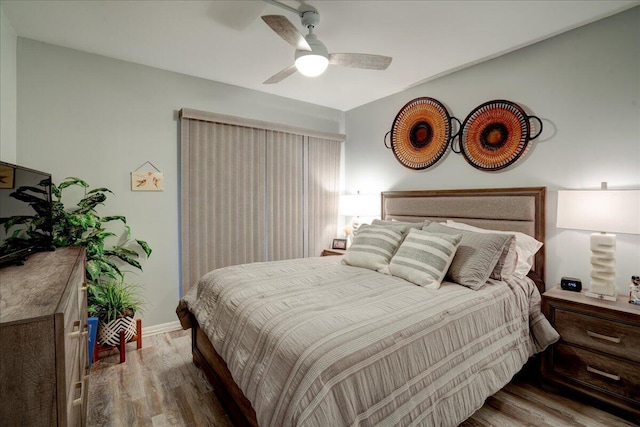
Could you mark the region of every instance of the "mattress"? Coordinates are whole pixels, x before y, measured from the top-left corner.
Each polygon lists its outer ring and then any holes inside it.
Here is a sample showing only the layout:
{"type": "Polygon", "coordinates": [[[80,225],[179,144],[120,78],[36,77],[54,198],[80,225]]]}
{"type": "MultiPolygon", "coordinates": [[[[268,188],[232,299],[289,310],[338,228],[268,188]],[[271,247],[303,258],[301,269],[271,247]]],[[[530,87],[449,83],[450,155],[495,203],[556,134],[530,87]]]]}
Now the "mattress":
{"type": "Polygon", "coordinates": [[[490,280],[477,291],[447,281],[437,290],[423,288],[399,278],[362,268],[341,264],[338,256],[239,265],[215,270],[205,275],[179,303],[178,314],[184,327],[188,328],[189,313],[193,314],[220,356],[225,360],[234,380],[251,403],[260,426],[297,426],[398,425],[456,426],[483,405],[485,399],[503,387],[530,357],[558,339],[558,335],[540,312],[540,295],[532,280],[511,278],[506,281],[490,280]]]}

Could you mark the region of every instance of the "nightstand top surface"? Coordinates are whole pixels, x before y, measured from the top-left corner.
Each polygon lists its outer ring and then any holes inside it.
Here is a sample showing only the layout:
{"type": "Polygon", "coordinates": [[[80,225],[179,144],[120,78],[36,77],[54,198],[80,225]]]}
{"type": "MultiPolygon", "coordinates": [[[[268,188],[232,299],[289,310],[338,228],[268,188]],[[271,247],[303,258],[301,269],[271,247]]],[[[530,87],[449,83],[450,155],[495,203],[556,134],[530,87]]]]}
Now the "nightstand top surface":
{"type": "Polygon", "coordinates": [[[331,249],[327,248],[323,250],[324,255],[325,254],[336,255],[343,255],[347,252],[346,251],[345,249],[331,249]]]}
{"type": "Polygon", "coordinates": [[[628,295],[617,295],[617,301],[609,301],[585,296],[585,291],[578,292],[562,290],[559,285],[543,293],[544,297],[554,299],[589,305],[602,308],[615,310],[640,316],[640,305],[632,304],[628,302],[628,295]]]}

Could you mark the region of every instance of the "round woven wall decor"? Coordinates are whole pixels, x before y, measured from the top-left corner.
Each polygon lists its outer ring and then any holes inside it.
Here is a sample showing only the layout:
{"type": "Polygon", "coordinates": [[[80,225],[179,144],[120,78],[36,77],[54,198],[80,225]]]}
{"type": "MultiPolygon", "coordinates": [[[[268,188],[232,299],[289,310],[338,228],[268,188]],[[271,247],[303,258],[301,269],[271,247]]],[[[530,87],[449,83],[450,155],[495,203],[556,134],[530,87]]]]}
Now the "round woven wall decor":
{"type": "Polygon", "coordinates": [[[405,167],[417,170],[426,169],[439,161],[447,151],[451,135],[451,119],[445,107],[438,101],[432,98],[422,97],[408,102],[399,112],[394,120],[390,134],[391,148],[397,160],[405,167]]]}
{"type": "Polygon", "coordinates": [[[502,169],[516,162],[527,150],[529,141],[536,138],[542,132],[542,123],[537,116],[528,116],[520,106],[512,102],[504,100],[495,100],[484,103],[473,110],[466,118],[462,125],[459,136],[460,144],[460,150],[466,161],[477,169],[491,171],[502,169]],[[539,121],[539,129],[537,134],[532,137],[531,132],[530,118],[539,121]]]}

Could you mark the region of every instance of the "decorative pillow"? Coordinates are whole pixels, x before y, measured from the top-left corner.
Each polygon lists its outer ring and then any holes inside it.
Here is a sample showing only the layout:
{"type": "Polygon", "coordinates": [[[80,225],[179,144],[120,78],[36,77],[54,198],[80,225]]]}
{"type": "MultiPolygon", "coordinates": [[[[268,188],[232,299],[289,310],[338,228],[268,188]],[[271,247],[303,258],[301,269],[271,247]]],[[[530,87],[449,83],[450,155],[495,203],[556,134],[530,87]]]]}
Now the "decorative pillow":
{"type": "Polygon", "coordinates": [[[389,262],[399,245],[407,229],[405,225],[384,226],[364,224],[360,226],[357,234],[353,242],[344,255],[341,262],[348,265],[366,268],[388,274],[388,266],[389,262]]]}
{"type": "MultiPolygon", "coordinates": [[[[423,226],[431,222],[429,220],[425,220],[421,222],[408,222],[393,220],[385,220],[375,219],[372,221],[372,225],[388,226],[390,225],[395,226],[399,225],[403,225],[407,227],[407,232],[411,229],[416,229],[421,230],[423,226]]],[[[400,243],[406,238],[407,234],[405,233],[400,243]]]]}
{"type": "Polygon", "coordinates": [[[438,289],[450,266],[462,237],[460,234],[455,235],[432,233],[411,228],[404,240],[391,260],[389,266],[390,273],[394,276],[402,278],[417,285],[433,289],[438,289]]]}
{"type": "Polygon", "coordinates": [[[490,276],[490,278],[498,280],[503,280],[509,277],[514,276],[517,265],[518,256],[516,250],[516,242],[514,236],[510,234],[509,239],[490,276]]]}
{"type": "Polygon", "coordinates": [[[505,234],[481,233],[450,228],[444,225],[432,222],[422,229],[431,232],[449,234],[463,234],[459,246],[446,277],[451,281],[475,290],[481,288],[489,278],[504,249],[511,237],[505,234]]]}
{"type": "Polygon", "coordinates": [[[426,220],[419,222],[408,222],[392,220],[387,220],[375,219],[372,221],[372,225],[405,225],[409,229],[413,228],[420,229],[431,221],[426,220]]]}
{"type": "Polygon", "coordinates": [[[474,231],[482,233],[488,233],[509,234],[513,235],[515,239],[517,258],[517,262],[514,275],[521,278],[526,276],[532,267],[534,259],[533,257],[543,245],[543,243],[528,235],[520,232],[510,231],[500,231],[483,229],[466,224],[447,220],[447,226],[458,229],[465,230],[474,231]]]}

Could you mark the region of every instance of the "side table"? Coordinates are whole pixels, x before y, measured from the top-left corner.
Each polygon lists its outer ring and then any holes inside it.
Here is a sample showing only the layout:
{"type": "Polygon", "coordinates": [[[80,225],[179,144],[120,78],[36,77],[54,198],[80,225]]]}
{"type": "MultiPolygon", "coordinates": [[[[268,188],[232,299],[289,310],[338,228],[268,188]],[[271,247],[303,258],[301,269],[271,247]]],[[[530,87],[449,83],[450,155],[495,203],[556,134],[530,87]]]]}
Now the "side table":
{"type": "Polygon", "coordinates": [[[544,293],[542,299],[543,312],[561,336],[560,340],[545,352],[542,359],[542,376],[544,381],[554,386],[578,393],[611,408],[636,422],[640,422],[640,305],[628,304],[628,297],[621,295],[614,301],[601,300],[585,296],[584,292],[565,291],[558,286],[544,293]]]}
{"type": "Polygon", "coordinates": [[[346,251],[347,250],[339,249],[324,249],[322,252],[321,256],[335,256],[344,255],[346,251]]]}

